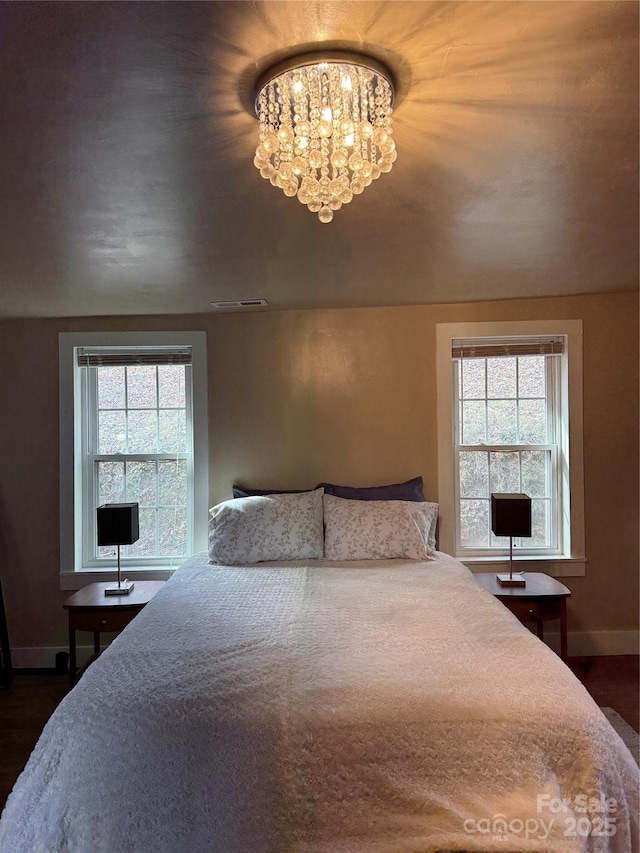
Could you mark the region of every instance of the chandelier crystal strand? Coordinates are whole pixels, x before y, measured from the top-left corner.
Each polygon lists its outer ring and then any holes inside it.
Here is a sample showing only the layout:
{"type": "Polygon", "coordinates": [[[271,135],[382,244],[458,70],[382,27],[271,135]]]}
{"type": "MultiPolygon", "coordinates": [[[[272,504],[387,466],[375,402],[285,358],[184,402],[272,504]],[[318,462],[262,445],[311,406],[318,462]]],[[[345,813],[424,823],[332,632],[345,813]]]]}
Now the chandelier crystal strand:
{"type": "Polygon", "coordinates": [[[362,64],[329,59],[291,68],[269,80],[261,89],[256,100],[256,109],[259,119],[259,143],[256,149],[254,163],[262,176],[290,197],[296,197],[325,224],[333,220],[334,212],[350,202],[383,173],[390,171],[397,156],[392,135],[392,107],[393,91],[390,81],[382,72],[362,64]]]}

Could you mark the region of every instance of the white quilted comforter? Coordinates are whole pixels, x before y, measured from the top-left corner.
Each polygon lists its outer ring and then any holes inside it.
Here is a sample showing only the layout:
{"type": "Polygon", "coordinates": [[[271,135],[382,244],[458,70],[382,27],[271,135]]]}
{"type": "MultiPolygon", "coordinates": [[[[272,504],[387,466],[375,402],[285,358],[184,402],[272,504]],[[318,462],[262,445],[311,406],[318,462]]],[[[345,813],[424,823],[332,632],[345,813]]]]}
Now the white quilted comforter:
{"type": "Polygon", "coordinates": [[[638,851],[638,771],[632,756],[580,684],[559,659],[475,582],[464,566],[441,554],[435,561],[271,566],[236,568],[209,566],[205,554],[191,558],[89,670],[52,716],[9,800],[0,825],[1,853],[381,853],[428,853],[432,851],[638,851]]]}

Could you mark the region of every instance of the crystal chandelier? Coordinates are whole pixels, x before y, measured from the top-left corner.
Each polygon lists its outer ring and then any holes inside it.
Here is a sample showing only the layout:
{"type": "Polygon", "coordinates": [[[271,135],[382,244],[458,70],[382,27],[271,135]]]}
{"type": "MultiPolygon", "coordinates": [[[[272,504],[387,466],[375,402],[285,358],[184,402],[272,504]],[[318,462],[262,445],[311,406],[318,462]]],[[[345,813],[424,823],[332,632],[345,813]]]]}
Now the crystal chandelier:
{"type": "Polygon", "coordinates": [[[291,58],[268,70],[260,79],[256,87],[255,110],[260,122],[259,139],[253,162],[262,176],[290,197],[296,197],[324,223],[331,222],[336,211],[349,202],[383,173],[389,172],[397,156],[393,139],[391,114],[394,91],[390,72],[376,60],[356,54],[337,51],[330,53],[315,53],[291,58]]]}

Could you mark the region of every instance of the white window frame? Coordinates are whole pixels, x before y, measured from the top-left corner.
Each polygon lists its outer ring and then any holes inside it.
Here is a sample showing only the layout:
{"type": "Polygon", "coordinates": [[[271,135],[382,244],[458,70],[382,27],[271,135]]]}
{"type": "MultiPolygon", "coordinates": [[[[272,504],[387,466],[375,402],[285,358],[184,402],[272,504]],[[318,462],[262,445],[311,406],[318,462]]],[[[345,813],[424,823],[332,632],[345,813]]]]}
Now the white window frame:
{"type": "Polygon", "coordinates": [[[560,468],[558,488],[562,511],[557,549],[536,549],[518,550],[518,565],[525,571],[543,570],[556,577],[585,575],[584,494],[582,374],[582,320],[542,321],[526,321],[438,324],[436,331],[438,426],[438,468],[440,515],[439,534],[439,549],[455,556],[468,566],[479,571],[501,569],[509,557],[492,549],[469,551],[458,546],[456,524],[456,456],[454,444],[454,382],[452,366],[452,342],[457,339],[551,336],[565,336],[565,353],[560,357],[559,384],[555,391],[559,398],[562,415],[560,452],[570,463],[560,468]]]}
{"type": "MultiPolygon", "coordinates": [[[[94,333],[60,333],[59,338],[60,458],[60,589],[75,589],[88,583],[113,580],[113,569],[103,560],[97,561],[91,558],[91,550],[86,544],[94,529],[93,520],[88,519],[83,496],[87,481],[83,457],[86,451],[82,437],[83,425],[82,407],[85,403],[86,387],[82,379],[82,369],[77,365],[76,350],[82,347],[145,347],[190,346],[192,351],[191,384],[192,394],[186,405],[191,407],[191,427],[193,435],[193,506],[189,544],[191,553],[206,550],[208,514],[208,440],[206,332],[124,332],[94,333]]],[[[184,558],[161,559],[151,557],[145,560],[138,558],[126,567],[129,579],[168,579],[184,558]]]]}

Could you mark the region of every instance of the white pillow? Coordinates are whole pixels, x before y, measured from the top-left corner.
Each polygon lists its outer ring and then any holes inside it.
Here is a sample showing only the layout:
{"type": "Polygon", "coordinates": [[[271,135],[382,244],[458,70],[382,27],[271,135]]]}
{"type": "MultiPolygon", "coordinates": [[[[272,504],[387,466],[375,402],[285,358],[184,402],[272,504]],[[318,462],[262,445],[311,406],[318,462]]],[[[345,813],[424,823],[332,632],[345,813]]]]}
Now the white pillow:
{"type": "Polygon", "coordinates": [[[436,533],[438,517],[439,505],[438,503],[424,502],[422,506],[432,508],[432,518],[427,541],[430,548],[436,550],[436,533]]]}
{"type": "Polygon", "coordinates": [[[323,508],[322,501],[323,489],[297,494],[281,494],[265,496],[255,496],[225,501],[210,509],[211,517],[209,524],[209,554],[211,562],[224,565],[252,564],[268,560],[323,559],[323,508]]]}
{"type": "Polygon", "coordinates": [[[323,499],[325,528],[324,555],[326,560],[344,561],[355,560],[404,558],[420,560],[429,560],[431,551],[428,541],[434,514],[437,518],[437,505],[424,502],[402,501],[364,501],[344,499],[325,494],[323,499]]]}

